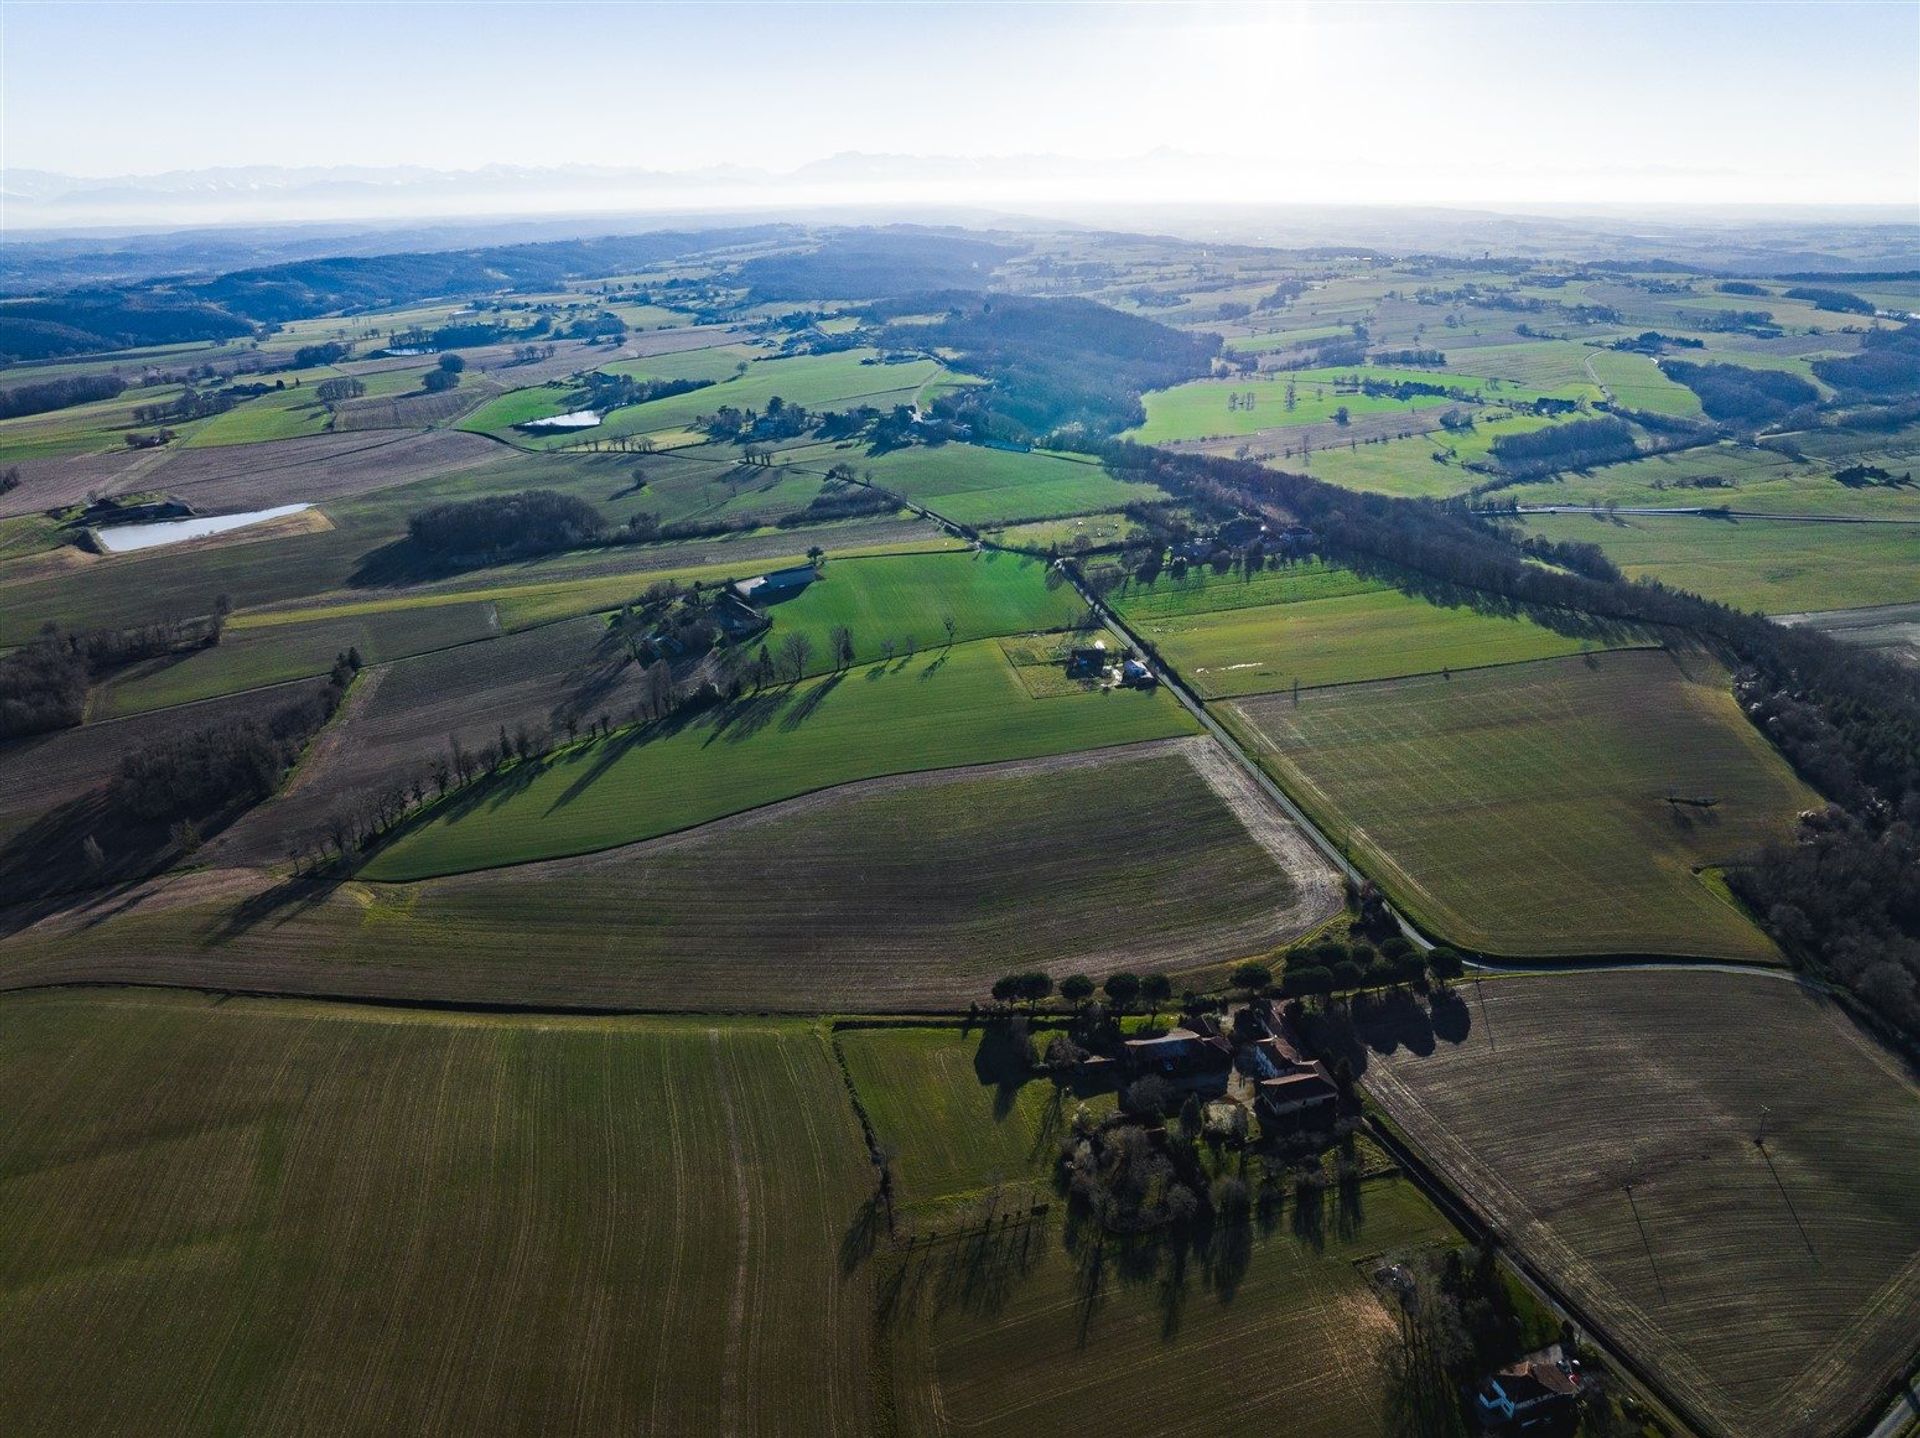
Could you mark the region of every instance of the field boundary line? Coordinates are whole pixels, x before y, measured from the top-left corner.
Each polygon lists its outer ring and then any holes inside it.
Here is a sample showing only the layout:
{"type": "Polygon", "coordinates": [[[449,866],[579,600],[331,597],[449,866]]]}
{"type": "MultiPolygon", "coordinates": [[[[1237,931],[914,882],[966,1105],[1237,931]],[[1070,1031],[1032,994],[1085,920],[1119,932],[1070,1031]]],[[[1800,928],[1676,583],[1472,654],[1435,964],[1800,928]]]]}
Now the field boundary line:
{"type": "MultiPolygon", "coordinates": [[[[1298,686],[1301,693],[1350,688],[1446,675],[1467,674],[1584,657],[1590,654],[1635,652],[1666,649],[1665,642],[1623,643],[1569,654],[1506,660],[1390,675],[1375,678],[1325,682],[1298,686]]],[[[1278,689],[1251,691],[1228,695],[1216,695],[1202,699],[1204,703],[1227,703],[1244,699],[1267,698],[1293,692],[1289,685],[1278,689]]]]}
{"type": "MultiPolygon", "coordinates": [[[[474,874],[523,868],[531,865],[591,857],[642,844],[686,836],[718,823],[760,813],[776,806],[814,797],[855,785],[919,775],[945,775],[971,770],[987,770],[1005,765],[1033,763],[1075,755],[1097,755],[1194,737],[1188,734],[1141,740],[1127,740],[1005,760],[904,768],[837,783],[816,786],[642,838],[625,840],[562,854],[552,854],[401,879],[367,878],[357,871],[344,877],[354,882],[400,886],[474,874]]],[[[422,820],[432,811],[420,810],[422,820]]]]}

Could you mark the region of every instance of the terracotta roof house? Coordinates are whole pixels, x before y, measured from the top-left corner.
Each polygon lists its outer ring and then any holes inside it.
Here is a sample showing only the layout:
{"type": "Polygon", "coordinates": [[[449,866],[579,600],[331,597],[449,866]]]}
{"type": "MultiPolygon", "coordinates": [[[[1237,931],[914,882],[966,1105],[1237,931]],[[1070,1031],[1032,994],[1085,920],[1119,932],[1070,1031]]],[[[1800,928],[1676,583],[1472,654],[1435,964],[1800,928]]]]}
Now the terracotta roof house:
{"type": "Polygon", "coordinates": [[[1507,1431],[1524,1432],[1563,1422],[1570,1414],[1580,1392],[1579,1366],[1566,1359],[1559,1344],[1533,1353],[1487,1377],[1475,1394],[1476,1407],[1484,1424],[1507,1431]]]}
{"type": "Polygon", "coordinates": [[[1330,1126],[1336,1114],[1339,1091],[1324,1065],[1312,1060],[1277,1076],[1260,1080],[1256,1087],[1256,1109],[1265,1127],[1281,1129],[1318,1128],[1330,1126]]]}

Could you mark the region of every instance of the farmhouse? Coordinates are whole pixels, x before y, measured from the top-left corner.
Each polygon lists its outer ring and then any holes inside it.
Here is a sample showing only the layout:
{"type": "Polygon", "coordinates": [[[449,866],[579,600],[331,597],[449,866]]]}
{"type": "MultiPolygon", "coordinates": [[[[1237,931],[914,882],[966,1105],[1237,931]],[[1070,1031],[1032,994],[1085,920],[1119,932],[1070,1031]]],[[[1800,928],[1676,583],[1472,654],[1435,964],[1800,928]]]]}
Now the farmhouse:
{"type": "Polygon", "coordinates": [[[755,633],[766,627],[769,621],[765,615],[748,603],[730,588],[722,594],[711,610],[714,623],[730,637],[737,638],[755,633]]]}
{"type": "Polygon", "coordinates": [[[1158,682],[1152,671],[1143,661],[1136,658],[1130,658],[1123,663],[1121,681],[1123,685],[1136,688],[1151,688],[1158,682]]]}
{"type": "Polygon", "coordinates": [[[1190,1029],[1176,1027],[1161,1035],[1127,1040],[1124,1045],[1126,1067],[1130,1072],[1178,1075],[1224,1070],[1230,1066],[1232,1054],[1230,1042],[1222,1035],[1197,1033],[1190,1029]]]}
{"type": "Polygon", "coordinates": [[[1296,1069],[1258,1081],[1256,1092],[1256,1108],[1265,1129],[1316,1129],[1330,1127],[1336,1115],[1338,1090],[1324,1065],[1317,1061],[1310,1061],[1296,1069]]]}
{"type": "Polygon", "coordinates": [[[1484,1424],[1511,1431],[1527,1431],[1562,1421],[1574,1405],[1580,1390],[1580,1377],[1577,1365],[1566,1359],[1560,1345],[1556,1344],[1525,1357],[1489,1376],[1476,1392],[1476,1407],[1484,1424]]]}
{"type": "Polygon", "coordinates": [[[732,590],[737,597],[751,604],[771,602],[788,597],[801,591],[818,576],[812,565],[800,565],[773,571],[733,583],[732,590]]]}

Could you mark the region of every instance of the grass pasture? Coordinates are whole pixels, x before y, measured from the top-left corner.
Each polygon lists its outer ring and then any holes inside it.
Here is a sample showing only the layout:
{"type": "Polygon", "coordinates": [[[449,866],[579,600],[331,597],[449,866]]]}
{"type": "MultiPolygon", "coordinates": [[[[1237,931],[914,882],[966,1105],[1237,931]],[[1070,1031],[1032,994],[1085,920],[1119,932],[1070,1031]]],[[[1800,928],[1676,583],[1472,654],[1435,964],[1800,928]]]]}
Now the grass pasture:
{"type": "Polygon", "coordinates": [[[1550,504],[1638,507],[1726,507],[1759,515],[1773,514],[1920,520],[1920,486],[1846,486],[1832,476],[1854,463],[1875,464],[1899,475],[1916,468],[1911,439],[1892,435],[1863,450],[1859,436],[1850,436],[1838,454],[1824,457],[1810,435],[1801,458],[1732,441],[1641,458],[1535,484],[1514,485],[1502,493],[1523,505],[1550,504]]]}
{"type": "Polygon", "coordinates": [[[1020,632],[1066,628],[1083,620],[1087,608],[1071,585],[1043,560],[999,552],[958,551],[938,554],[880,556],[829,561],[819,578],[796,596],[767,607],[774,626],[764,641],[776,651],[787,633],[806,634],[813,646],[813,672],[825,672],[834,666],[828,644],[833,627],[844,625],[851,631],[858,663],[879,662],[884,639],[913,640],[922,649],[946,643],[945,619],[952,618],[958,643],[1020,632]]]}
{"type": "Polygon", "coordinates": [[[0,1215],[11,1238],[0,1266],[0,1428],[13,1433],[145,1434],[175,1432],[472,1434],[480,1431],[871,1432],[869,1272],[843,1263],[842,1242],[873,1182],[859,1129],[823,1037],[809,1027],[765,1022],[492,1018],[136,992],[8,996],[0,1005],[8,1035],[0,1070],[12,1098],[0,1138],[0,1215]]]}
{"type": "MultiPolygon", "coordinates": [[[[1546,515],[1527,519],[1527,530],[1552,539],[1598,543],[1630,578],[1650,577],[1738,607],[1765,613],[1797,613],[1920,601],[1920,524],[1815,523],[1745,518],[1728,520],[1689,516],[1602,516],[1546,515]]],[[[1727,502],[1716,492],[1710,502],[1727,502]]]]}
{"type": "Polygon", "coordinates": [[[1386,580],[1363,576],[1346,567],[1315,559],[1250,573],[1237,570],[1222,572],[1200,565],[1190,565],[1182,575],[1163,570],[1149,583],[1127,575],[1105,597],[1128,621],[1145,623],[1255,607],[1365,594],[1388,588],[1386,580]]]}
{"type": "Polygon", "coordinates": [[[1236,701],[1223,714],[1293,797],[1428,929],[1466,947],[1504,954],[1655,953],[1775,961],[1774,947],[1747,918],[1709,890],[1694,873],[1787,832],[1795,814],[1819,801],[1740,713],[1723,670],[1699,654],[1634,650],[1303,693],[1297,706],[1281,694],[1236,701]],[[1669,797],[1714,801],[1708,810],[1669,802],[1669,797]]]}
{"type": "Polygon", "coordinates": [[[1041,700],[1031,699],[996,644],[986,641],[935,650],[750,696],[692,717],[681,727],[628,730],[516,769],[449,798],[368,862],[368,879],[401,880],[589,852],[664,834],[750,807],[850,781],[893,773],[1032,757],[1188,733],[1193,722],[1163,693],[1114,692],[1041,700]]]}
{"type": "Polygon", "coordinates": [[[1690,389],[1667,377],[1652,357],[1641,354],[1602,349],[1589,352],[1586,362],[1590,371],[1622,407],[1663,415],[1697,419],[1703,412],[1698,398],[1690,389]]]}
{"type": "Polygon", "coordinates": [[[1556,632],[1528,618],[1439,605],[1391,588],[1379,587],[1358,592],[1255,607],[1238,607],[1141,623],[1141,634],[1207,699],[1272,692],[1298,683],[1302,689],[1530,661],[1597,650],[1621,639],[1556,632]]]}
{"type": "Polygon", "coordinates": [[[1318,479],[1352,489],[1412,498],[1449,498],[1488,482],[1490,473],[1468,465],[1492,466],[1492,443],[1502,435],[1523,433],[1550,426],[1556,420],[1490,406],[1473,412],[1473,428],[1450,432],[1437,427],[1423,434],[1355,445],[1324,444],[1310,454],[1285,458],[1284,467],[1298,467],[1318,479]]]}
{"type": "Polygon", "coordinates": [[[1391,1177],[1359,1184],[1350,1203],[1332,1217],[1299,1214],[1292,1202],[1275,1220],[1215,1239],[1217,1245],[1179,1255],[1149,1241],[1101,1241],[1089,1231],[1066,1231],[1050,1217],[918,1246],[882,1284],[891,1343],[886,1355],[901,1430],[962,1436],[1081,1432],[1171,1434],[1203,1424],[1224,1432],[1256,1432],[1284,1413],[1287,1429],[1321,1438],[1371,1438],[1389,1430],[1377,1367],[1377,1346],[1395,1321],[1364,1275],[1364,1260],[1449,1241],[1453,1232],[1409,1183],[1391,1177]]]}
{"type": "Polygon", "coordinates": [[[851,1027],[838,1032],[834,1039],[880,1143],[894,1154],[897,1202],[909,1206],[968,1199],[999,1185],[1045,1184],[1076,1109],[1083,1105],[1096,1120],[1116,1109],[1112,1090],[1083,1097],[1034,1074],[1014,1051],[1004,1025],[978,1027],[851,1027]]]}
{"type": "MultiPolygon", "coordinates": [[[[757,1008],[806,1012],[963,1008],[1011,965],[1103,974],[1124,965],[1173,969],[1226,962],[1288,942],[1322,924],[1342,903],[1331,872],[1232,766],[1194,755],[1192,738],[980,769],[897,776],[827,791],[658,841],[593,856],[398,885],[353,883],[318,892],[237,887],[219,874],[182,876],[148,902],[0,943],[0,979],[15,983],[168,975],[173,982],[445,1001],[672,1009],[757,1008]],[[1196,890],[1195,865],[1213,878],[1196,890]]],[[[411,731],[432,739],[438,715],[399,692],[411,669],[432,660],[404,662],[341,727],[363,730],[361,748],[308,760],[357,783],[411,731]]],[[[249,843],[276,860],[280,850],[247,825],[285,832],[302,812],[323,823],[328,795],[298,782],[209,848],[211,865],[231,864],[249,843]]]]}
{"type": "Polygon", "coordinates": [[[1749,975],[1671,971],[1564,975],[1486,981],[1465,1005],[1467,1032],[1413,1049],[1375,1044],[1362,1077],[1370,1097],[1536,1262],[1554,1274],[1714,1432],[1746,1438],[1807,1438],[1850,1431],[1912,1356],[1920,1324],[1920,1188],[1912,1182],[1912,1156],[1920,1150],[1920,1090],[1831,1003],[1789,982],[1749,975]]]}

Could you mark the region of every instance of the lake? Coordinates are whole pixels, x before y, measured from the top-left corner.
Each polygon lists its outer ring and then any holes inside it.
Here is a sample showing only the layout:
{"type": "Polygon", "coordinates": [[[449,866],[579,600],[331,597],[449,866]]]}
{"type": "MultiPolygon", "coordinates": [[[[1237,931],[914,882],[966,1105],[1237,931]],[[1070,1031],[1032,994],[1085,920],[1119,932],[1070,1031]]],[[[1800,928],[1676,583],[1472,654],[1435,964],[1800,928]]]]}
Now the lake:
{"type": "Polygon", "coordinates": [[[266,520],[307,510],[313,506],[309,503],[296,503],[254,511],[220,515],[198,516],[182,520],[100,527],[94,531],[104,549],[111,553],[122,553],[187,541],[244,527],[266,520]]]}

